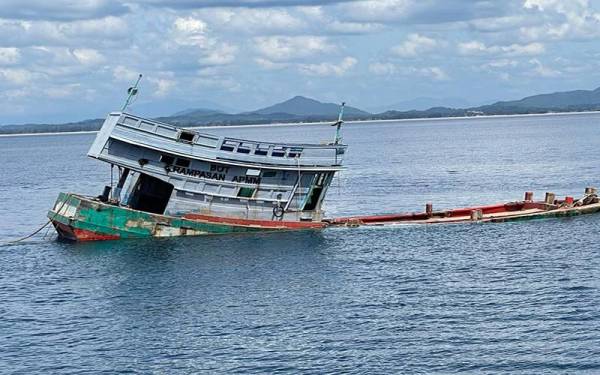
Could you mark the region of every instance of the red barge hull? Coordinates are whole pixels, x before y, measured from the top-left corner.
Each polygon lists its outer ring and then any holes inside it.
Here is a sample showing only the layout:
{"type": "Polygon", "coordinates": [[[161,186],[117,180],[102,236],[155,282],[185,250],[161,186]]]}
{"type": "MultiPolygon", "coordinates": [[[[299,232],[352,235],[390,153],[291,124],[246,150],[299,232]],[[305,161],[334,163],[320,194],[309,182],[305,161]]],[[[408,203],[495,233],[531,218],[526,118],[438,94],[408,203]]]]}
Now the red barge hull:
{"type": "Polygon", "coordinates": [[[531,201],[532,193],[526,193],[527,200],[484,206],[469,207],[435,212],[430,204],[426,205],[426,212],[362,216],[344,217],[326,220],[331,225],[357,226],[407,224],[442,224],[476,222],[502,222],[575,216],[600,212],[600,201],[596,194],[596,189],[588,188],[583,198],[575,200],[571,197],[567,197],[563,200],[554,200],[554,194],[547,192],[545,201],[531,201]]]}

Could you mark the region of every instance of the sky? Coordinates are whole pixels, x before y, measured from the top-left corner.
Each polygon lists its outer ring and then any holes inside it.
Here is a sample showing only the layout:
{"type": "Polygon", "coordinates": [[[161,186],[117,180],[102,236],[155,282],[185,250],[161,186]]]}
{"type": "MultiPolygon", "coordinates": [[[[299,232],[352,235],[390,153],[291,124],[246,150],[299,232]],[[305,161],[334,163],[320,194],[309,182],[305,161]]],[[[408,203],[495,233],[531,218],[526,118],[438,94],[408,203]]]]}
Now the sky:
{"type": "Polygon", "coordinates": [[[0,124],[73,121],[104,117],[108,112],[120,109],[126,97],[126,90],[141,72],[143,76],[138,97],[129,111],[146,116],[168,115],[189,108],[211,107],[234,111],[252,110],[301,95],[329,102],[345,101],[352,106],[372,110],[419,97],[459,99],[473,105],[518,98],[539,93],[580,89],[593,89],[600,86],[600,1],[592,0],[282,0],[51,0],[0,0],[0,124]]]}

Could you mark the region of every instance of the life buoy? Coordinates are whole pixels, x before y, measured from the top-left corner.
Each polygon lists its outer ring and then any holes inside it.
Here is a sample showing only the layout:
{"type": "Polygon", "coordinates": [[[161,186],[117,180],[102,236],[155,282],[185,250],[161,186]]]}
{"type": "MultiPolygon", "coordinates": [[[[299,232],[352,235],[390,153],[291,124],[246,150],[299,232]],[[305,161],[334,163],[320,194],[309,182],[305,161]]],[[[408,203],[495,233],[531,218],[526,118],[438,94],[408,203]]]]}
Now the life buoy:
{"type": "Polygon", "coordinates": [[[273,215],[278,218],[279,218],[283,217],[284,211],[283,207],[280,206],[280,205],[273,207],[273,215]]]}

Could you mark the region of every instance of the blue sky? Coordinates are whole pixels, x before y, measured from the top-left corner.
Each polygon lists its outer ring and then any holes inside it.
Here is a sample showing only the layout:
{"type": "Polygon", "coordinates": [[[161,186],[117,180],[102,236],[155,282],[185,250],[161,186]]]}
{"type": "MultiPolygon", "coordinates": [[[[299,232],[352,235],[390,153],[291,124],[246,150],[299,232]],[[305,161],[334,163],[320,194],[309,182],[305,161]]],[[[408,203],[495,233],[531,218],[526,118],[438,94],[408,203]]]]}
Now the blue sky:
{"type": "Polygon", "coordinates": [[[224,108],[250,110],[299,95],[371,109],[419,97],[458,98],[476,104],[540,93],[600,86],[600,1],[576,0],[509,0],[505,1],[447,0],[304,0],[256,0],[234,1],[186,0],[1,0],[0,5],[0,123],[52,122],[104,117],[107,112],[119,109],[125,98],[125,91],[139,72],[144,74],[139,98],[132,108],[136,113],[153,116],[170,114],[186,108],[210,106],[214,102],[224,108]]]}

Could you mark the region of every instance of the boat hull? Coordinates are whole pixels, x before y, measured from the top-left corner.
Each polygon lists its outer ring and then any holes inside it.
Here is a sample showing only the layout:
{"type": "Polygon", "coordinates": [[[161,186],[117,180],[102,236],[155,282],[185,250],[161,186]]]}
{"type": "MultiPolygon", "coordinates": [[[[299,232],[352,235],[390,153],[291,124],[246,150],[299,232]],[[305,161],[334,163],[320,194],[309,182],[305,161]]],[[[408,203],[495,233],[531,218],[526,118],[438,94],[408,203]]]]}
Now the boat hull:
{"type": "Polygon", "coordinates": [[[223,218],[191,213],[183,217],[176,217],[149,213],[120,206],[101,202],[95,199],[74,194],[60,193],[53,209],[49,211],[47,215],[62,239],[73,241],[84,241],[111,240],[135,238],[190,236],[268,231],[322,229],[327,223],[281,221],[249,220],[234,218],[223,218]]]}

